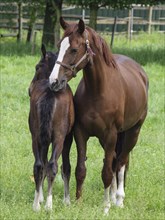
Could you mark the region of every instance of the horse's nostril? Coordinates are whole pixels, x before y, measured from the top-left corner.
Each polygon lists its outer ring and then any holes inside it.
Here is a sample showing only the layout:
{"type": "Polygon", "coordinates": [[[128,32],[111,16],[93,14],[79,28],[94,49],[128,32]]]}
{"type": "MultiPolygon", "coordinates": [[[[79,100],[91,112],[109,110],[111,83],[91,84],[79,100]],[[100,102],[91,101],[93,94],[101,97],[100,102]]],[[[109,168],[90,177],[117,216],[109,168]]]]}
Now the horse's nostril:
{"type": "Polygon", "coordinates": [[[56,91],[59,85],[59,82],[57,78],[54,82],[50,83],[50,89],[56,91]]]}

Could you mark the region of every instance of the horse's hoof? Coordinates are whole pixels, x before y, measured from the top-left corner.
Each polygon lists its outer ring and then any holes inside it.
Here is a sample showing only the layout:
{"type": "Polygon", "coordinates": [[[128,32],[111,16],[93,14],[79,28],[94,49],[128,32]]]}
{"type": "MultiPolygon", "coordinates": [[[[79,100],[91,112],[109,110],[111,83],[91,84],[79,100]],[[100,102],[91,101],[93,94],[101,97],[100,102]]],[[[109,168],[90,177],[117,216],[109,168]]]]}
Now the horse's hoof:
{"type": "Polygon", "coordinates": [[[110,207],[110,203],[109,203],[105,205],[104,208],[104,216],[107,216],[109,213],[110,207]]]}
{"type": "Polygon", "coordinates": [[[116,205],[116,200],[117,202],[116,197],[111,197],[112,204],[115,205],[116,205]]]}
{"type": "Polygon", "coordinates": [[[123,201],[119,200],[116,201],[116,206],[120,208],[124,208],[124,206],[123,201]]]}
{"type": "Polygon", "coordinates": [[[64,198],[63,203],[68,206],[71,205],[70,198],[68,197],[66,198],[64,198]]]}

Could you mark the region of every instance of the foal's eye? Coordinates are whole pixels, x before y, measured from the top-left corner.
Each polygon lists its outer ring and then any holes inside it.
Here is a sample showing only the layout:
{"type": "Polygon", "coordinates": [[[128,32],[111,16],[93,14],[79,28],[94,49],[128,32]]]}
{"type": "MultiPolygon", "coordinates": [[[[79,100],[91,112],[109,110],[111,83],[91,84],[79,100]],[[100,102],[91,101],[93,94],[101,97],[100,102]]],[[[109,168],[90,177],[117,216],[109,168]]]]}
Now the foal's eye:
{"type": "Polygon", "coordinates": [[[76,48],[72,48],[71,51],[71,53],[77,53],[78,49],[76,48]]]}

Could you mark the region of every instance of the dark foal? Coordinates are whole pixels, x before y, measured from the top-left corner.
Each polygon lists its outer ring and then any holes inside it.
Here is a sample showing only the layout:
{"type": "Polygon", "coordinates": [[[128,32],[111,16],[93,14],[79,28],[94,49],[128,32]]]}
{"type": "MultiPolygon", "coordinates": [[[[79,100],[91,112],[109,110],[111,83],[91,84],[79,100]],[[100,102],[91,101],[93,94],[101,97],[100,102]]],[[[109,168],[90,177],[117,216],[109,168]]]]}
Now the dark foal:
{"type": "Polygon", "coordinates": [[[62,177],[64,181],[64,201],[66,204],[70,204],[69,187],[70,171],[71,167],[70,166],[69,155],[70,149],[72,142],[72,128],[74,121],[74,113],[73,96],[70,88],[66,83],[66,87],[57,92],[54,92],[49,89],[49,84],[48,79],[54,64],[56,60],[56,55],[50,52],[46,52],[45,46],[42,46],[42,50],[43,56],[39,63],[36,66],[36,72],[29,89],[30,103],[29,126],[32,138],[32,147],[35,159],[34,168],[34,176],[36,187],[33,208],[37,212],[40,208],[40,203],[43,202],[43,193],[42,189],[44,180],[47,175],[48,182],[48,194],[46,203],[45,208],[51,211],[52,207],[52,188],[54,180],[58,170],[57,160],[62,153],[62,177]],[[52,152],[49,162],[47,157],[48,155],[48,148],[52,142],[52,152]]]}
{"type": "Polygon", "coordinates": [[[82,192],[82,187],[86,174],[85,159],[86,161],[87,143],[88,139],[92,136],[97,137],[104,151],[104,160],[102,172],[102,178],[104,186],[104,213],[108,214],[110,207],[110,199],[118,206],[123,207],[123,203],[125,195],[124,188],[124,178],[129,158],[129,154],[136,144],[138,139],[139,133],[147,114],[148,92],[148,79],[146,74],[142,67],[136,62],[130,58],[119,54],[112,54],[107,45],[104,39],[99,36],[95,31],[85,25],[81,19],[77,24],[69,24],[61,18],[60,22],[64,30],[64,34],[60,44],[60,48],[58,57],[52,72],[49,78],[51,88],[57,90],[64,84],[64,80],[69,81],[79,70],[83,69],[83,77],[79,84],[75,94],[74,101],[76,117],[74,128],[75,139],[77,148],[78,156],[76,171],[77,190],[76,195],[78,200],[81,196],[82,192]]]}

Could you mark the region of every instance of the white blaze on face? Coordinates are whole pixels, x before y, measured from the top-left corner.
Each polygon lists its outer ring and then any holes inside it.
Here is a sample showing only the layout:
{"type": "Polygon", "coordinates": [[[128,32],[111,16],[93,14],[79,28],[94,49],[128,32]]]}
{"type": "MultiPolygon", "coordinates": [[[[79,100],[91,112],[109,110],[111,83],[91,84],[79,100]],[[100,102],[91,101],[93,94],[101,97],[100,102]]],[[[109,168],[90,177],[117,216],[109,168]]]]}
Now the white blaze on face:
{"type": "MultiPolygon", "coordinates": [[[[57,60],[57,61],[62,62],[65,54],[70,45],[69,41],[69,37],[65,37],[61,43],[59,54],[57,60]]],[[[59,70],[60,68],[60,64],[55,63],[55,65],[53,69],[49,78],[49,83],[51,84],[57,80],[55,79],[58,79],[59,70]]]]}

